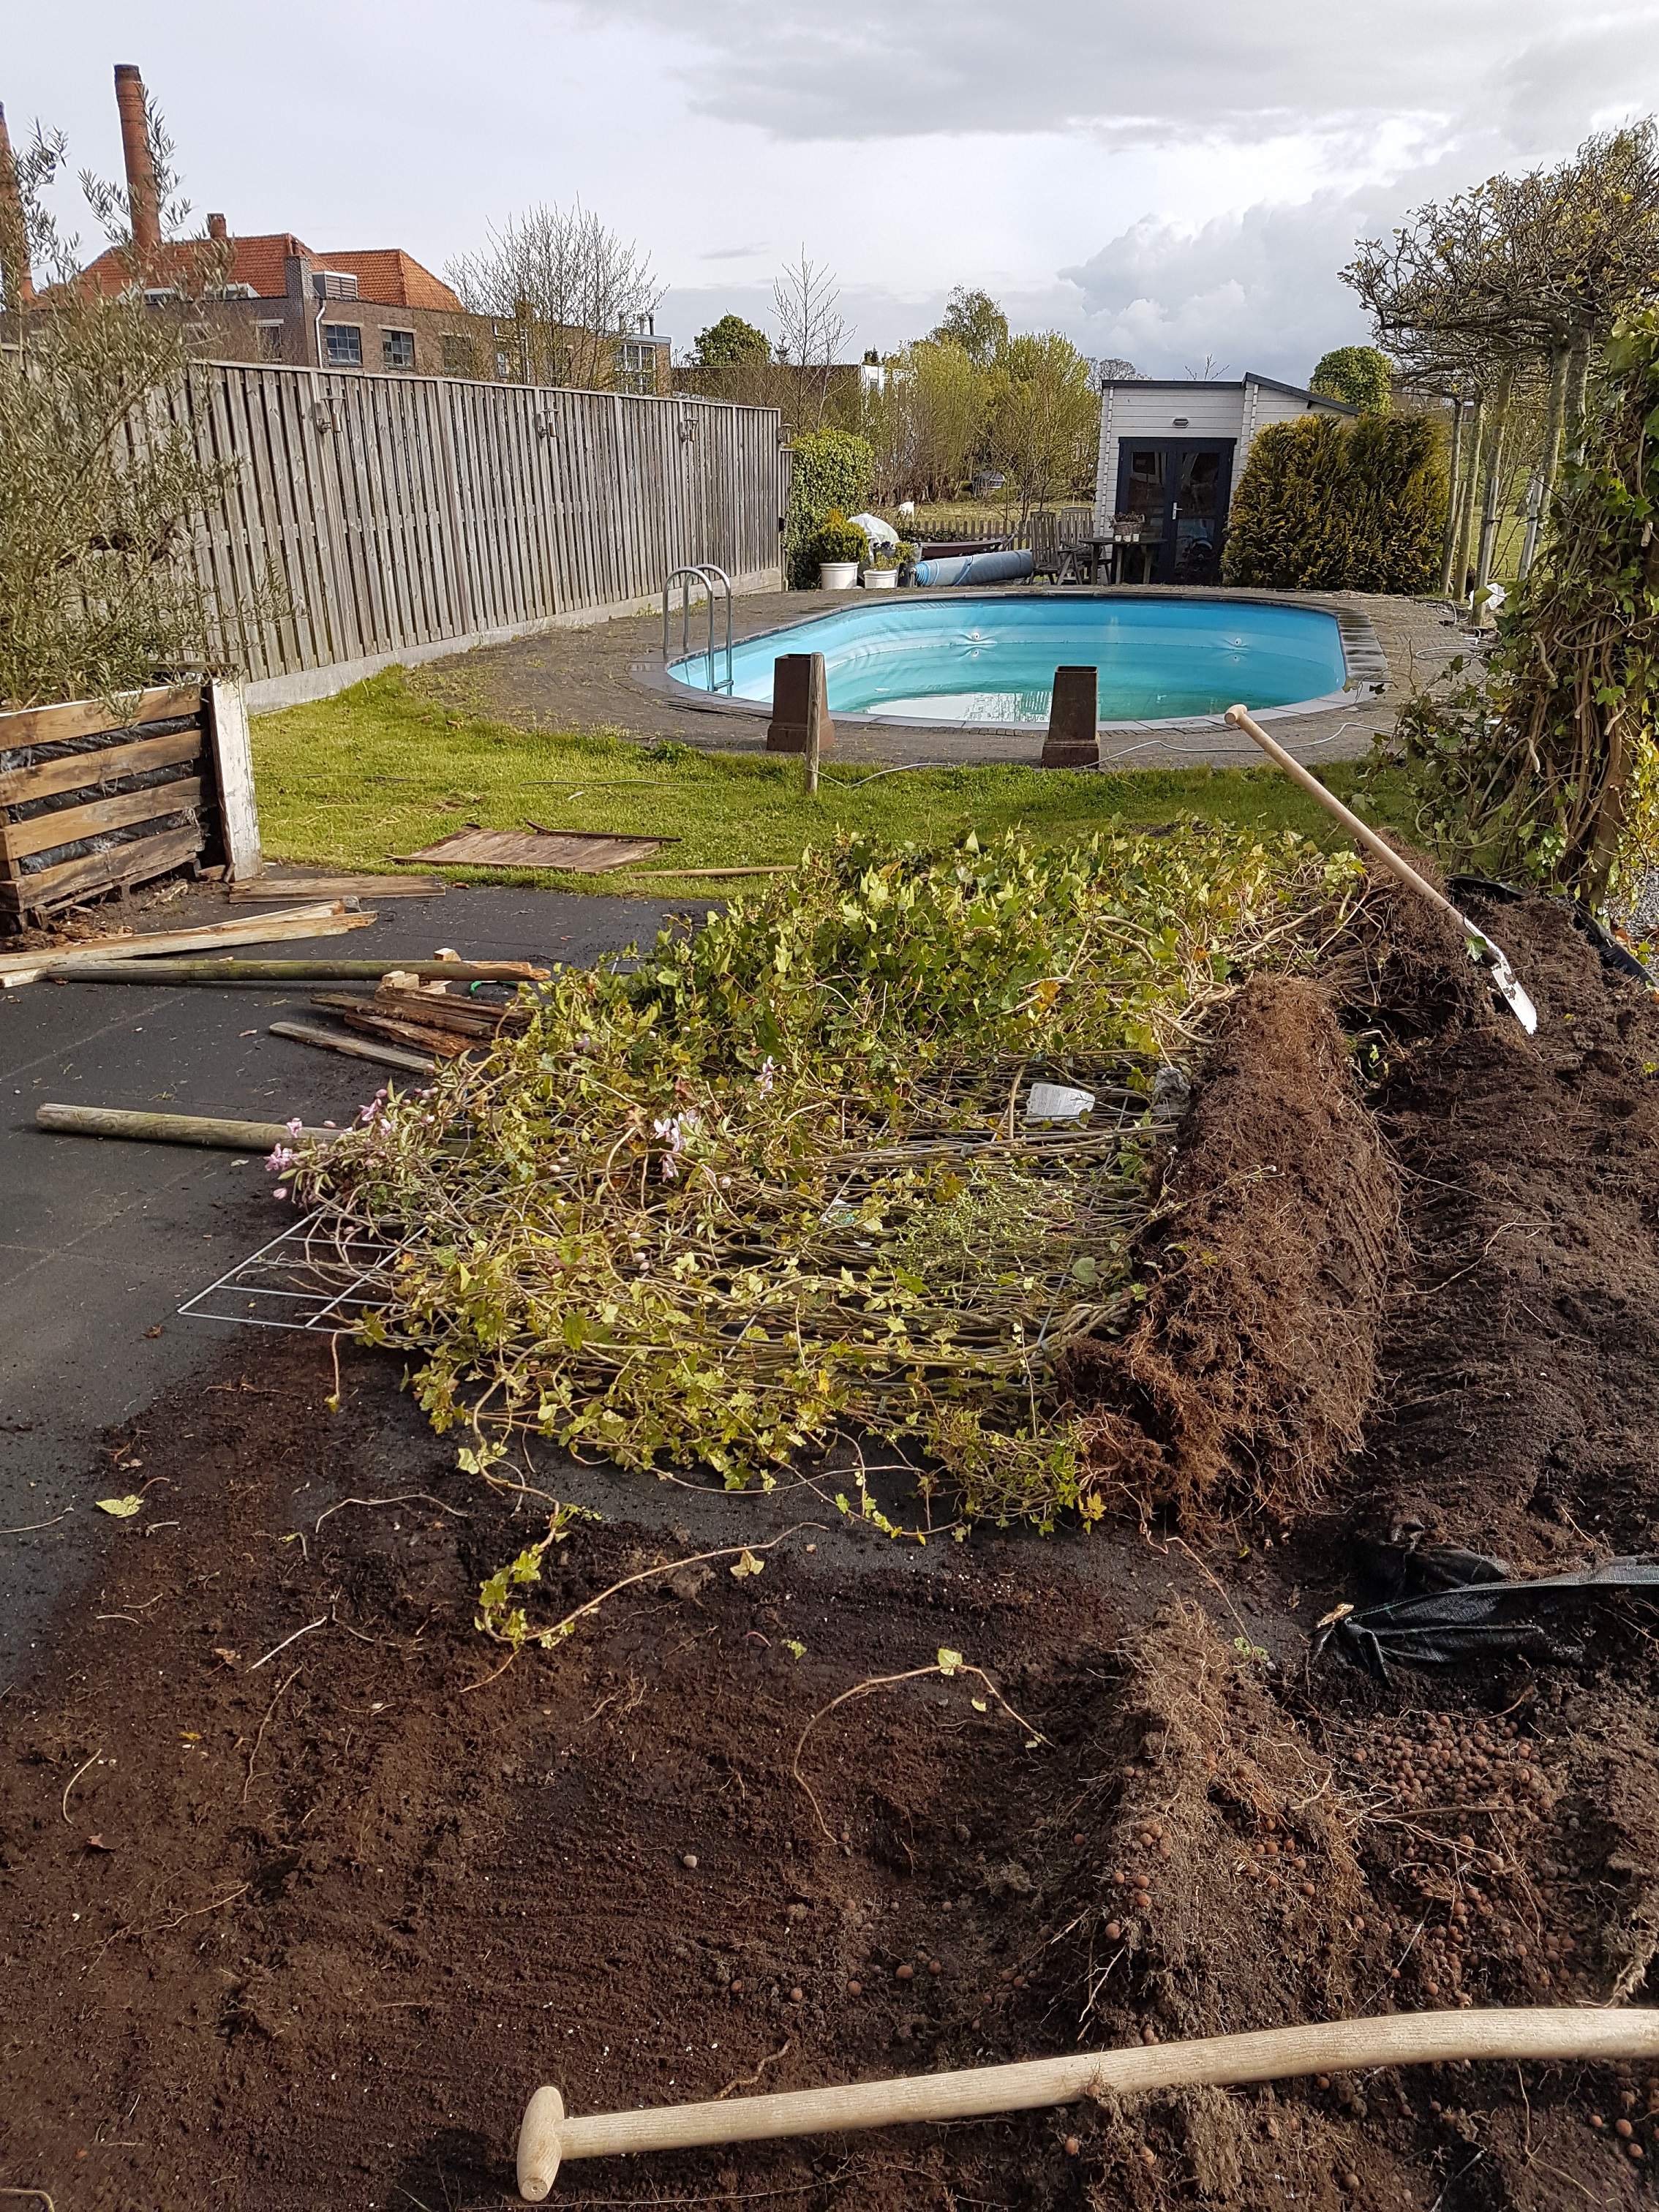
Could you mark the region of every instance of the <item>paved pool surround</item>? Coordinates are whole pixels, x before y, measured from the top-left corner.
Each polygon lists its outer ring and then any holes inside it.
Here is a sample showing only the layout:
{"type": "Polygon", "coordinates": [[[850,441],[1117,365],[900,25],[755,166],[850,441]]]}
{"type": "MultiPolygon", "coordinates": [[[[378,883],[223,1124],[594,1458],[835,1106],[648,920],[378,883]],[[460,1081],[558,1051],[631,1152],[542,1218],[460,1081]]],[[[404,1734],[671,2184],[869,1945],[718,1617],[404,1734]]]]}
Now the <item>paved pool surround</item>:
{"type": "MultiPolygon", "coordinates": [[[[659,611],[482,648],[413,672],[410,681],[462,712],[484,714],[527,730],[602,731],[645,742],[668,738],[714,751],[763,752],[768,715],[765,707],[699,696],[664,673],[659,611]]],[[[1344,625],[1350,669],[1381,689],[1345,695],[1340,703],[1276,710],[1273,732],[1293,754],[1314,762],[1364,757],[1373,732],[1389,729],[1401,699],[1437,677],[1455,655],[1470,651],[1470,641],[1445,600],[1362,594],[1296,594],[1295,604],[1328,610],[1344,625]],[[1368,637],[1370,660],[1355,666],[1354,652],[1368,637]]],[[[837,758],[875,765],[1036,763],[1042,750],[1042,728],[890,725],[854,718],[838,724],[837,758]]],[[[1145,720],[1102,733],[1101,763],[1127,767],[1251,763],[1261,757],[1253,744],[1216,717],[1190,723],[1145,720]]],[[[846,607],[848,593],[813,592],[745,594],[734,603],[733,640],[753,639],[846,607]]],[[[1173,598],[1283,600],[1288,594],[1146,589],[1122,592],[1128,599],[1173,598]]],[[[694,609],[691,642],[707,636],[706,616],[694,609]]],[[[680,631],[677,606],[672,640],[678,658],[680,631]]],[[[781,639],[775,651],[797,649],[781,639]]]]}

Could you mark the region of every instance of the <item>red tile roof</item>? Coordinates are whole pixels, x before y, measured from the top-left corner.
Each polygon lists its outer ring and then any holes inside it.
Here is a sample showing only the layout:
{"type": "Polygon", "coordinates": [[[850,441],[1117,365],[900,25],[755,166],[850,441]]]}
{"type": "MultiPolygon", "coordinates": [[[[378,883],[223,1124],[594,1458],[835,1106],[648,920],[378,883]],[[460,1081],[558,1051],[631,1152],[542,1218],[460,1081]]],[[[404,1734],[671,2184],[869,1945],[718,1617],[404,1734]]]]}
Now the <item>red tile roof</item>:
{"type": "MultiPolygon", "coordinates": [[[[401,249],[373,249],[318,254],[291,234],[270,234],[227,240],[231,256],[226,283],[249,287],[258,298],[281,298],[286,294],[286,260],[307,258],[315,268],[357,276],[359,298],[368,304],[426,308],[459,313],[462,305],[451,289],[401,249]]],[[[131,283],[131,264],[123,254],[112,248],[91,263],[82,277],[106,296],[115,296],[131,283]]],[[[152,264],[151,282],[164,282],[173,276],[189,283],[202,241],[179,241],[164,245],[152,264]]]]}
{"type": "Polygon", "coordinates": [[[450,288],[400,248],[332,252],[314,257],[317,266],[358,276],[360,298],[369,302],[460,313],[461,302],[450,288]]]}

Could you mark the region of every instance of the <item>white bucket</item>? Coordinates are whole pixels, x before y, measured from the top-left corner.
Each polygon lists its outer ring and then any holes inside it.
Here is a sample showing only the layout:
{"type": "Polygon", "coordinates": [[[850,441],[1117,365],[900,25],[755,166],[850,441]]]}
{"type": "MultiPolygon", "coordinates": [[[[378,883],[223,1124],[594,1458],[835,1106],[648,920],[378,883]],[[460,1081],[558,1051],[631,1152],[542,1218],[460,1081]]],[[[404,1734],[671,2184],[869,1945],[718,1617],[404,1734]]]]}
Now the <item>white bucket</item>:
{"type": "Polygon", "coordinates": [[[863,587],[867,590],[896,588],[899,572],[896,568],[866,568],[862,573],[863,587]]]}
{"type": "Polygon", "coordinates": [[[859,565],[856,562],[829,562],[820,564],[819,577],[820,588],[826,590],[842,590],[853,588],[858,584],[859,565]]]}

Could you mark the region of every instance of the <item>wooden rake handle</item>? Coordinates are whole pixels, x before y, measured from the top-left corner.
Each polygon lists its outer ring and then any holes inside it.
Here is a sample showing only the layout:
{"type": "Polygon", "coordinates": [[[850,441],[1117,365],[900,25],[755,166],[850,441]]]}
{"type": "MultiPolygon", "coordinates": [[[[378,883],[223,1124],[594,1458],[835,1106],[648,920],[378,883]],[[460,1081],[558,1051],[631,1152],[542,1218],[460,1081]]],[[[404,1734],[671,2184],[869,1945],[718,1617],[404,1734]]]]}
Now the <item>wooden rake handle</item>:
{"type": "Polygon", "coordinates": [[[517,2179],[522,2199],[544,2200],[562,2160],[907,2124],[939,2123],[1006,2112],[1068,2104],[1091,2094],[1121,2095],[1197,2085],[1224,2086],[1324,2073],[1456,2059],[1594,2061],[1659,2057],[1659,2011],[1559,2008],[1407,2013],[826,2088],[588,2117],[567,2118],[556,2087],[539,2087],[530,2099],[517,2142],[517,2179]]]}
{"type": "Polygon", "coordinates": [[[1446,915],[1464,935],[1471,933],[1472,927],[1454,905],[1389,847],[1385,841],[1331,793],[1300,763],[1263,729],[1241,703],[1227,708],[1224,720],[1246,732],[1272,760],[1341,824],[1371,856],[1419,896],[1446,915]]]}

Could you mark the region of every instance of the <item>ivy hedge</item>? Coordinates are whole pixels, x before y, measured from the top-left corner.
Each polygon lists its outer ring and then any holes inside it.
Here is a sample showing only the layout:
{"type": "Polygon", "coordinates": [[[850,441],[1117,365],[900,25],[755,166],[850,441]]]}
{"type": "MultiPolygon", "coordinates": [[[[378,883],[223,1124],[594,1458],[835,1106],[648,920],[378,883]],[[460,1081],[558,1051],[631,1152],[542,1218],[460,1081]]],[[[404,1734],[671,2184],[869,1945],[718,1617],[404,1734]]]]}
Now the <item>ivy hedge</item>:
{"type": "Polygon", "coordinates": [[[816,550],[819,530],[833,512],[845,517],[866,508],[871,495],[874,471],[873,452],[866,439],[838,429],[827,428],[795,438],[791,447],[792,471],[784,538],[784,564],[787,585],[794,590],[816,588],[819,560],[830,557],[816,550]]]}
{"type": "Polygon", "coordinates": [[[1293,422],[1268,426],[1257,434],[1231,504],[1222,579],[1229,584],[1257,587],[1413,593],[1432,590],[1438,580],[1449,495],[1439,428],[1427,418],[1367,416],[1353,422],[1310,413],[1293,422]]]}

